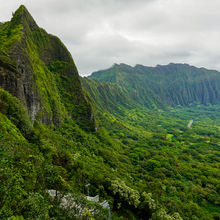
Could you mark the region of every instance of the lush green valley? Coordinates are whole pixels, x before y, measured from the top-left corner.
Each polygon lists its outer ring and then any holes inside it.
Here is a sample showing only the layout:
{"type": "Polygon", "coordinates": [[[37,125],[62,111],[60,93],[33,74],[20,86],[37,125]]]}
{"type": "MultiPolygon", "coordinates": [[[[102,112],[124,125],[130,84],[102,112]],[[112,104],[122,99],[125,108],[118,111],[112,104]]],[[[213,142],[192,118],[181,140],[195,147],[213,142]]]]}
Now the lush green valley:
{"type": "MultiPolygon", "coordinates": [[[[122,143],[125,150],[123,154],[128,156],[123,160],[132,164],[124,173],[130,172],[129,179],[137,189],[153,194],[153,198],[169,210],[169,213],[178,212],[185,219],[219,219],[219,161],[220,131],[219,127],[220,123],[220,105],[195,105],[170,107],[166,106],[165,110],[158,109],[156,110],[149,109],[137,104],[134,109],[132,105],[124,107],[124,102],[121,103],[121,99],[117,99],[114,108],[109,108],[105,105],[99,113],[104,127],[108,130],[110,135],[114,140],[122,143]],[[195,121],[190,129],[186,126],[192,118],[195,121]]],[[[90,79],[82,79],[83,83],[91,95],[91,99],[101,97],[97,102],[98,107],[100,102],[108,96],[111,104],[111,97],[114,97],[116,85],[112,84],[113,89],[106,95],[101,89],[105,85],[100,85],[95,81],[90,83],[90,79]]],[[[154,219],[170,219],[165,217],[158,218],[158,216],[154,219]]]]}
{"type": "Polygon", "coordinates": [[[127,65],[115,65],[110,69],[92,74],[89,78],[80,78],[71,55],[60,40],[39,27],[25,7],[21,6],[14,14],[11,21],[0,24],[0,171],[0,219],[108,219],[108,210],[103,208],[100,203],[87,200],[86,195],[94,196],[99,195],[101,203],[105,200],[110,204],[112,219],[192,220],[220,219],[220,96],[220,72],[202,69],[187,65],[173,64],[154,68],[138,65],[134,68],[127,65]],[[56,196],[51,198],[50,190],[56,190],[56,196]],[[186,127],[191,119],[193,122],[191,128],[186,127]]]}

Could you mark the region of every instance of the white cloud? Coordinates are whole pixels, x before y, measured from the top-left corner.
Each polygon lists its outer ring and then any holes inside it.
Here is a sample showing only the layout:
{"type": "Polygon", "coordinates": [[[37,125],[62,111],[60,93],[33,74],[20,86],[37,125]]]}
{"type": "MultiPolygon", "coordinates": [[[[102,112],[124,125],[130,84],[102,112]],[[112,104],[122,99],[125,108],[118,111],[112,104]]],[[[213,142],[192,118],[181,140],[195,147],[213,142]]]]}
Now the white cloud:
{"type": "Polygon", "coordinates": [[[39,25],[51,33],[58,36],[65,43],[72,54],[79,70],[80,74],[89,74],[94,71],[101,69],[107,68],[114,63],[126,63],[132,65],[137,63],[149,66],[149,65],[164,64],[171,62],[180,62],[220,70],[219,57],[220,45],[218,41],[220,37],[220,30],[219,26],[220,16],[219,10],[220,6],[220,0],[214,0],[210,1],[204,0],[103,0],[43,0],[33,1],[23,0],[19,1],[11,0],[1,2],[0,15],[0,20],[4,21],[9,20],[12,12],[17,9],[19,5],[24,3],[39,25]]]}

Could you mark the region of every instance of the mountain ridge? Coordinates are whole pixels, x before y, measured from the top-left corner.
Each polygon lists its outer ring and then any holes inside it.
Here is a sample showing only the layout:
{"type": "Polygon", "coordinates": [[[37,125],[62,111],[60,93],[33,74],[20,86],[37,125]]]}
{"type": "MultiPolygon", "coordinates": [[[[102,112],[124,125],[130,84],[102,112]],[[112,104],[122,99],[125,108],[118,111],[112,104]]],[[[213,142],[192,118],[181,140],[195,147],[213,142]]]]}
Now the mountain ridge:
{"type": "Polygon", "coordinates": [[[22,103],[26,106],[32,121],[36,119],[46,124],[52,124],[59,125],[66,117],[71,117],[86,128],[90,125],[93,130],[95,129],[95,121],[90,104],[85,94],[82,89],[77,69],[71,55],[60,39],[48,33],[43,29],[39,28],[37,24],[23,4],[13,15],[11,21],[6,23],[1,26],[2,33],[1,36],[2,42],[0,46],[2,53],[0,57],[0,63],[1,67],[0,74],[0,86],[8,91],[13,95],[20,99],[22,103]],[[6,41],[5,38],[12,39],[6,41]]]}
{"type": "Polygon", "coordinates": [[[179,105],[187,106],[197,102],[201,104],[216,104],[220,102],[220,90],[218,89],[220,86],[220,72],[213,70],[209,70],[205,68],[199,68],[186,64],[177,64],[171,63],[167,65],[158,65],[155,67],[151,67],[140,65],[140,64],[133,67],[126,64],[115,64],[110,68],[92,73],[88,78],[95,79],[101,82],[110,82],[117,83],[122,86],[129,89],[130,95],[132,97],[132,92],[137,91],[137,102],[147,105],[149,101],[145,99],[153,94],[157,96],[160,102],[170,106],[179,105]],[[144,92],[145,97],[141,97],[144,92]]]}
{"type": "MultiPolygon", "coordinates": [[[[170,89],[188,97],[172,85],[173,81],[178,85],[193,82],[199,82],[200,75],[189,78],[190,71],[186,72],[185,79],[179,72],[185,72],[186,68],[169,68],[159,67],[153,74],[148,68],[138,65],[135,70],[127,65],[115,66],[104,73],[103,78],[104,82],[88,78],[79,78],[78,72],[71,55],[59,38],[48,33],[38,26],[25,7],[21,6],[10,21],[0,25],[0,214],[0,218],[12,220],[35,219],[107,219],[111,210],[112,219],[189,220],[193,219],[210,220],[219,219],[219,185],[220,105],[182,105],[169,106],[166,89],[170,89]],[[100,203],[89,202],[86,194],[96,199],[99,197],[100,203]],[[110,210],[105,209],[100,205],[102,201],[108,201],[110,210]],[[186,126],[193,118],[194,122],[190,129],[186,126]],[[55,193],[51,198],[50,191],[55,193]],[[168,78],[163,76],[167,73],[168,78]]],[[[196,83],[200,89],[209,88],[202,84],[196,83]]],[[[208,74],[204,69],[204,77],[208,74]]],[[[206,95],[212,93],[204,91],[206,95]]],[[[212,75],[211,79],[217,79],[212,75]]]]}

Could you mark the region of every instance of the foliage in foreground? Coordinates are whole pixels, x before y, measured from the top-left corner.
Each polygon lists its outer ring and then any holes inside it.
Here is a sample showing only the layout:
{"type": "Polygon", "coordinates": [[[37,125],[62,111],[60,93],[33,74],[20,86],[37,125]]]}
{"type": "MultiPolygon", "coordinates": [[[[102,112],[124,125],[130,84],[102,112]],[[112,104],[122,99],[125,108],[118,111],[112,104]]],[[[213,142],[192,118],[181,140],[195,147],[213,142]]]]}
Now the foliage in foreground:
{"type": "MultiPolygon", "coordinates": [[[[10,75],[16,81],[18,72],[15,60],[11,59],[8,53],[16,43],[22,42],[22,57],[27,56],[30,63],[25,63],[26,67],[31,64],[32,75],[34,80],[29,95],[35,92],[34,84],[38,90],[40,102],[43,112],[39,111],[35,121],[31,122],[28,113],[19,100],[4,90],[0,89],[0,218],[19,219],[61,219],[64,215],[65,219],[105,219],[107,214],[98,204],[88,202],[85,198],[88,189],[86,185],[90,183],[89,191],[91,196],[100,195],[101,201],[108,200],[113,212],[113,219],[171,219],[204,220],[219,219],[219,195],[220,191],[219,172],[220,120],[219,105],[212,106],[207,103],[217,103],[211,88],[204,93],[206,106],[192,105],[188,107],[177,106],[173,108],[164,105],[155,93],[148,89],[136,91],[133,87],[134,80],[123,81],[125,74],[118,74],[118,80],[127,83],[128,90],[123,85],[106,83],[100,84],[96,81],[90,80],[84,85],[88,92],[101,124],[97,132],[93,132],[95,124],[93,120],[93,112],[81,86],[75,65],[68,52],[59,40],[38,27],[25,8],[21,6],[10,23],[0,24],[0,65],[5,72],[1,72],[1,76],[6,82],[10,75]],[[62,207],[62,198],[52,199],[48,193],[49,189],[57,190],[64,196],[71,195],[68,201],[68,207],[62,207]],[[84,207],[81,214],[75,208],[74,203],[84,207]],[[187,125],[190,119],[194,120],[192,128],[187,130],[187,125]],[[41,124],[43,116],[47,116],[49,123],[41,124]],[[135,97],[139,100],[137,105],[135,97]]],[[[178,98],[173,104],[183,104],[195,93],[189,93],[186,97],[178,98]]],[[[208,83],[204,81],[204,89],[213,82],[218,83],[216,77],[218,73],[214,72],[214,79],[208,83]]],[[[112,71],[107,77],[116,77],[112,71]]],[[[145,87],[140,79],[141,85],[137,88],[145,87]]],[[[185,65],[180,68],[189,69],[185,65]]],[[[152,88],[157,89],[158,85],[152,88]]]]}
{"type": "MultiPolygon", "coordinates": [[[[87,133],[79,128],[72,120],[65,121],[62,126],[51,129],[35,121],[34,126],[28,125],[26,130],[19,129],[19,124],[28,124],[22,107],[17,100],[1,89],[1,103],[12,111],[1,110],[0,116],[1,160],[0,217],[21,216],[28,218],[34,217],[43,218],[59,218],[64,211],[57,203],[53,203],[45,190],[50,189],[76,194],[76,197],[87,193],[86,184],[90,183],[90,195],[99,194],[102,200],[107,199],[110,203],[114,215],[129,219],[135,216],[145,219],[149,218],[156,219],[196,219],[217,219],[219,211],[219,141],[220,137],[218,115],[211,114],[212,110],[216,110],[220,107],[201,107],[200,113],[192,109],[182,108],[170,109],[174,112],[153,112],[140,109],[130,110],[124,110],[125,115],[116,117],[106,112],[99,116],[105,124],[95,133],[87,133]],[[192,118],[197,118],[191,130],[186,128],[188,120],[192,118]],[[17,117],[16,112],[23,112],[22,117],[15,121],[17,117]]],[[[67,216],[72,219],[71,211],[67,216]]]]}

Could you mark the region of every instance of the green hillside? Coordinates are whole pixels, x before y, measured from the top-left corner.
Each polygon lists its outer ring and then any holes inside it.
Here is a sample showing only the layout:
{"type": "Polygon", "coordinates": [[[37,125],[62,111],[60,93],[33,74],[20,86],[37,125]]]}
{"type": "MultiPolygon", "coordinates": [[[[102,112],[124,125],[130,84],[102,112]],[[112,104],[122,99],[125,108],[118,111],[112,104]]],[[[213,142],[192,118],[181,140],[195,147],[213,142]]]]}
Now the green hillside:
{"type": "Polygon", "coordinates": [[[91,116],[92,112],[91,108],[82,90],[77,70],[70,54],[61,41],[56,37],[39,28],[34,20],[25,7],[21,6],[15,13],[10,22],[7,22],[0,26],[0,62],[1,66],[0,73],[0,86],[15,96],[19,98],[28,110],[32,121],[36,119],[48,125],[59,125],[65,118],[70,117],[74,119],[87,129],[94,129],[94,118],[91,116]]]}
{"type": "Polygon", "coordinates": [[[180,105],[187,106],[194,103],[207,104],[216,104],[220,102],[220,72],[203,68],[198,68],[185,64],[174,64],[164,65],[166,66],[159,65],[155,67],[148,67],[140,65],[133,67],[123,64],[116,64],[112,67],[103,71],[94,72],[89,78],[94,78],[101,82],[114,82],[126,88],[129,92],[131,97],[139,103],[143,104],[148,107],[154,105],[151,103],[154,103],[161,108],[160,102],[170,106],[180,105]]]}
{"type": "Polygon", "coordinates": [[[101,206],[101,202],[107,201],[110,206],[112,220],[126,219],[177,220],[211,220],[220,218],[219,200],[220,186],[220,127],[219,84],[219,73],[184,65],[174,65],[154,68],[138,66],[116,65],[108,70],[95,73],[91,76],[96,79],[80,78],[72,57],[61,41],[38,26],[25,7],[21,6],[14,14],[10,22],[0,23],[0,218],[13,220],[32,219],[91,219],[103,220],[108,218],[108,210],[101,206]],[[99,202],[91,202],[85,196],[89,194],[91,196],[99,195],[99,202]],[[194,120],[190,130],[187,126],[190,120],[194,120]],[[54,197],[49,193],[55,189],[54,197]],[[173,96],[171,91],[177,90],[173,96]],[[186,89],[189,93],[181,93],[186,89]]]}
{"type": "MultiPolygon", "coordinates": [[[[151,193],[154,199],[160,203],[170,213],[178,212],[183,219],[219,219],[219,177],[220,173],[219,169],[220,125],[220,105],[197,105],[168,107],[164,110],[159,109],[155,110],[149,109],[138,104],[134,106],[128,102],[126,106],[119,101],[115,99],[115,105],[118,109],[107,108],[105,103],[100,103],[101,98],[104,91],[108,91],[107,94],[115,94],[104,97],[110,100],[106,103],[111,103],[111,96],[117,94],[114,88],[109,91],[104,89],[108,83],[99,83],[95,80],[90,79],[85,81],[89,86],[89,94],[95,105],[99,106],[97,114],[101,120],[103,126],[109,133],[112,139],[119,143],[123,144],[125,151],[123,154],[127,157],[119,161],[129,166],[128,170],[124,173],[122,178],[127,179],[123,176],[128,173],[130,174],[129,182],[132,181],[134,186],[146,192],[151,193]],[[187,128],[188,122],[193,119],[194,121],[191,130],[187,128]],[[128,165],[128,157],[131,162],[131,166],[128,165]]],[[[157,218],[152,213],[152,219],[170,219],[162,215],[161,210],[157,212],[157,218]],[[164,217],[159,218],[160,214],[164,217]]],[[[140,211],[138,214],[139,218],[148,219],[145,212],[140,211]]],[[[119,86],[109,82],[110,86],[119,86]]],[[[117,157],[113,153],[112,149],[112,158],[117,157]]],[[[121,155],[118,151],[116,155],[121,155]]]]}
{"type": "MultiPolygon", "coordinates": [[[[82,78],[82,82],[95,106],[98,106],[98,114],[103,126],[107,129],[111,137],[117,141],[121,141],[126,146],[128,151],[126,154],[131,160],[134,167],[131,172],[134,183],[139,189],[144,188],[145,191],[154,192],[154,198],[158,201],[171,212],[177,211],[185,219],[218,219],[219,189],[218,191],[219,177],[219,148],[220,150],[219,131],[220,120],[219,109],[219,104],[212,105],[213,99],[218,104],[218,91],[217,86],[220,76],[219,72],[194,67],[184,64],[171,64],[167,66],[158,66],[154,68],[142,66],[138,65],[134,68],[124,64],[120,64],[106,70],[93,73],[88,79],[82,78]],[[210,179],[209,184],[215,187],[215,200],[210,200],[211,193],[204,180],[210,179]],[[193,100],[184,102],[176,101],[171,94],[171,88],[179,100],[193,100]],[[195,120],[191,129],[186,128],[191,119],[195,120]],[[155,99],[148,90],[157,94],[158,99],[155,99]],[[209,86],[201,85],[201,81],[208,82],[209,86]],[[206,176],[208,170],[214,173],[210,176],[206,176]],[[132,97],[134,90],[136,93],[136,97],[132,97]],[[115,89],[120,87],[120,93],[115,89]],[[183,91],[188,87],[188,93],[183,91]],[[196,92],[190,97],[191,92],[196,92]],[[205,160],[205,154],[209,155],[205,160]],[[111,103],[110,108],[107,104],[111,103]],[[169,188],[174,190],[172,193],[169,188]],[[142,96],[145,90],[145,96],[142,96]]],[[[167,219],[165,216],[158,219],[167,219]]]]}

